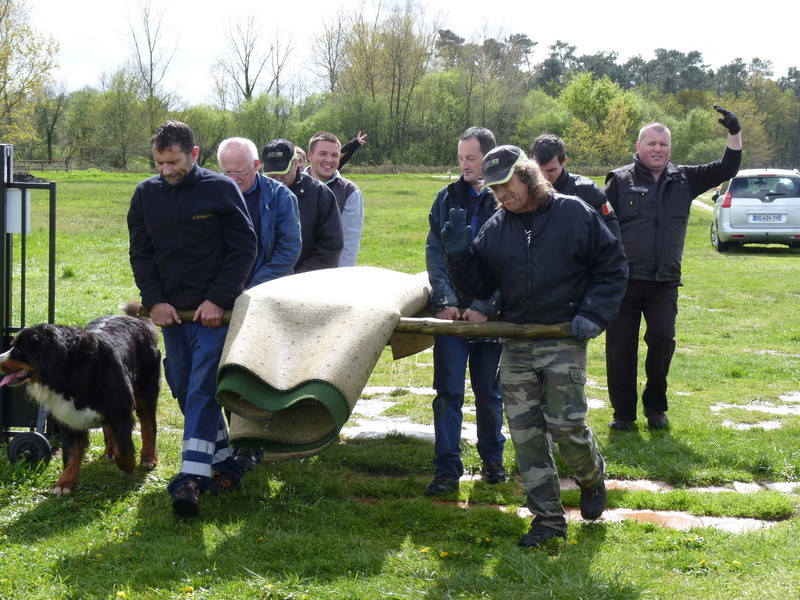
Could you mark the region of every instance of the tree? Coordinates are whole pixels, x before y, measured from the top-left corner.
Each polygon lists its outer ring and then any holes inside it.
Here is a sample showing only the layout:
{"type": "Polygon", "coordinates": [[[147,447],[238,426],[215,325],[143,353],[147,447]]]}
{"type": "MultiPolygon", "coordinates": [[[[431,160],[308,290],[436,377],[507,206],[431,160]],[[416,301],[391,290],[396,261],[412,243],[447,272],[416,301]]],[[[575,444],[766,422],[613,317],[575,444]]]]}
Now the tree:
{"type": "Polygon", "coordinates": [[[35,110],[36,120],[36,126],[39,138],[45,142],[47,160],[52,161],[54,153],[53,148],[56,141],[56,131],[63,119],[68,101],[68,95],[63,84],[56,86],[46,86],[43,91],[43,95],[36,104],[35,110]]]}
{"type": "Polygon", "coordinates": [[[100,129],[101,129],[107,154],[106,158],[112,166],[125,170],[131,157],[137,153],[141,154],[146,145],[146,141],[151,132],[144,129],[148,126],[142,120],[144,107],[139,97],[140,90],[138,78],[131,68],[123,67],[109,76],[103,76],[103,90],[100,97],[99,108],[100,129]]]}
{"type": "Polygon", "coordinates": [[[574,54],[576,47],[559,40],[549,47],[550,53],[546,59],[539,65],[535,81],[536,85],[542,88],[548,93],[555,96],[567,82],[569,72],[576,66],[574,54]]]}
{"type": "Polygon", "coordinates": [[[321,29],[319,33],[315,35],[312,45],[312,67],[326,83],[326,88],[332,92],[337,91],[341,74],[347,63],[346,59],[345,48],[347,33],[346,26],[340,14],[335,21],[329,22],[325,20],[320,24],[321,29]]]}
{"type": "Polygon", "coordinates": [[[49,81],[51,71],[56,67],[55,58],[58,51],[58,44],[53,37],[41,35],[31,27],[29,11],[26,5],[16,0],[0,0],[0,139],[7,143],[16,143],[35,139],[34,114],[33,105],[29,100],[41,94],[44,85],[49,81]]]}
{"type": "Polygon", "coordinates": [[[151,0],[139,0],[136,19],[129,19],[129,27],[132,38],[134,70],[139,79],[140,87],[143,92],[148,129],[153,132],[164,121],[169,108],[169,95],[162,92],[162,83],[177,49],[177,44],[168,49],[164,47],[165,30],[162,25],[163,17],[163,6],[154,10],[151,0]]]}
{"type": "Polygon", "coordinates": [[[248,14],[237,21],[231,21],[226,29],[227,53],[215,63],[212,74],[217,92],[222,108],[249,100],[259,93],[280,93],[280,79],[292,48],[291,42],[283,44],[278,32],[272,38],[273,42],[266,49],[262,43],[263,37],[256,15],[248,14]],[[265,73],[271,77],[265,84],[262,77],[265,73]]]}

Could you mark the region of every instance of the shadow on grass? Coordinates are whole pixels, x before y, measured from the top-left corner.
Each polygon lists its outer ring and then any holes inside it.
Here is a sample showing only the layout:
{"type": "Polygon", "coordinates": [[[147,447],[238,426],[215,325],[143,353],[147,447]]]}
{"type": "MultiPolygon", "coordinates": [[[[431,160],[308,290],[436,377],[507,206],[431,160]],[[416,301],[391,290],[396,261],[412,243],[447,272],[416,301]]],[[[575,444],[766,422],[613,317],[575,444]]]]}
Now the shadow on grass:
{"type": "MultiPolygon", "coordinates": [[[[143,485],[148,473],[139,467],[131,474],[124,473],[102,458],[83,464],[76,489],[71,494],[56,496],[49,495],[50,484],[55,481],[50,472],[42,474],[42,466],[29,467],[32,478],[39,479],[44,483],[43,494],[47,495],[46,499],[39,503],[31,510],[26,512],[3,528],[4,535],[19,542],[37,542],[57,536],[69,535],[73,530],[87,526],[96,522],[99,515],[124,499],[131,496],[143,485]]],[[[24,481],[24,472],[28,467],[21,467],[18,472],[20,479],[20,485],[31,485],[24,481]]],[[[58,465],[58,473],[60,474],[61,460],[59,456],[52,461],[58,465]]]]}
{"type": "MultiPolygon", "coordinates": [[[[293,598],[298,597],[392,598],[501,597],[507,600],[545,598],[638,598],[640,592],[590,567],[606,537],[604,524],[571,525],[569,542],[552,541],[542,549],[520,549],[516,544],[529,522],[485,504],[466,510],[455,505],[445,505],[421,496],[422,483],[430,476],[430,445],[401,438],[384,447],[385,440],[338,446],[311,461],[263,464],[248,474],[243,490],[216,497],[202,496],[200,517],[181,521],[171,514],[170,501],[163,489],[137,495],[135,523],[123,532],[105,531],[102,540],[58,560],[52,569],[86,599],[107,598],[111,587],[141,594],[204,589],[231,597],[293,598]],[[384,463],[389,455],[398,457],[389,472],[375,476],[374,465],[384,463]],[[363,502],[358,495],[371,491],[371,502],[363,502]],[[404,446],[408,453],[402,457],[392,445],[404,446]]],[[[73,526],[109,518],[95,508],[83,510],[73,526]]],[[[24,524],[19,525],[15,535],[24,534],[24,524]]],[[[128,491],[116,492],[119,501],[128,491]]],[[[37,514],[24,518],[30,524],[37,514]]]]}

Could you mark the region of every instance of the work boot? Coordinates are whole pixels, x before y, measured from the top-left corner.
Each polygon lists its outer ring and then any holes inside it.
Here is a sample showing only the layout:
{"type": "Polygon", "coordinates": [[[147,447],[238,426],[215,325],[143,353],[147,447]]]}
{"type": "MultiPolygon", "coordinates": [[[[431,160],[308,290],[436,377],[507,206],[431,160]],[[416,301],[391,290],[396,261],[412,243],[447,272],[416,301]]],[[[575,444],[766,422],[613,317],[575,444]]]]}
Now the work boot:
{"type": "Polygon", "coordinates": [[[491,461],[483,464],[482,471],[482,479],[487,483],[493,485],[502,483],[506,481],[506,473],[502,461],[491,461]]]}
{"type": "Polygon", "coordinates": [[[241,470],[244,472],[254,469],[259,463],[262,457],[262,452],[258,450],[243,448],[234,448],[234,460],[241,470]]]}
{"type": "Polygon", "coordinates": [[[580,491],[580,509],[582,518],[589,520],[594,520],[599,518],[605,509],[607,504],[607,491],[603,480],[600,483],[592,488],[586,488],[579,483],[578,484],[580,491]]]}
{"type": "Polygon", "coordinates": [[[646,414],[649,429],[658,430],[665,429],[669,427],[669,422],[668,418],[665,413],[653,411],[646,414]]]}
{"type": "Polygon", "coordinates": [[[199,485],[195,480],[189,479],[184,485],[179,488],[173,497],[172,507],[175,514],[182,517],[192,517],[198,514],[199,510],[199,498],[200,494],[199,485]]]}
{"type": "Polygon", "coordinates": [[[429,496],[444,496],[458,491],[459,487],[459,479],[456,478],[436,476],[432,482],[426,487],[424,493],[429,496]]]}
{"type": "Polygon", "coordinates": [[[622,419],[615,419],[610,422],[609,427],[610,429],[620,431],[627,431],[631,430],[635,428],[635,423],[636,422],[622,419]]]}
{"type": "Polygon", "coordinates": [[[229,473],[215,473],[211,478],[209,488],[210,495],[216,496],[222,493],[239,490],[242,486],[241,479],[238,479],[229,473]]]}
{"type": "Polygon", "coordinates": [[[545,544],[549,539],[557,537],[562,538],[566,538],[566,533],[541,525],[537,525],[533,524],[528,533],[522,536],[519,541],[519,546],[526,547],[539,547],[545,544]]]}

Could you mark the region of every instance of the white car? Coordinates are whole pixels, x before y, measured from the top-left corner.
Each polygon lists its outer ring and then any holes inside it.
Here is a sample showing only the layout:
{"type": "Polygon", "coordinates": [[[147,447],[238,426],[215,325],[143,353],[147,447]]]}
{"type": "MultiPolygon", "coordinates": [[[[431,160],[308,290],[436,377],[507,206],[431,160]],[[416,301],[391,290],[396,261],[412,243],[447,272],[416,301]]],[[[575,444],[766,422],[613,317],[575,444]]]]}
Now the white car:
{"type": "Polygon", "coordinates": [[[769,244],[785,244],[793,248],[800,247],[800,171],[767,168],[741,170],[735,177],[724,183],[712,196],[715,202],[710,235],[712,244],[720,253],[729,250],[731,246],[750,243],[769,244]]]}

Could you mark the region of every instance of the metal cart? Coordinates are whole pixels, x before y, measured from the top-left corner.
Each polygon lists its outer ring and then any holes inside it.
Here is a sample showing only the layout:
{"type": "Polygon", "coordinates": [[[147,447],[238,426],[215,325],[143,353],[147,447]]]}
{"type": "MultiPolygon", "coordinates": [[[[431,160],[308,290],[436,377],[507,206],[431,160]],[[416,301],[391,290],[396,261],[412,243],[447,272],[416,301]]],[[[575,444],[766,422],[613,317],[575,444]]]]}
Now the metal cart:
{"type": "MultiPolygon", "coordinates": [[[[2,178],[0,184],[0,273],[0,348],[3,352],[8,349],[15,334],[26,326],[27,256],[27,238],[30,228],[31,192],[38,190],[49,191],[48,247],[47,308],[47,322],[54,323],[55,291],[55,245],[56,183],[13,182],[13,146],[0,143],[0,157],[2,161],[2,178]],[[13,256],[16,248],[18,256],[13,256]]],[[[7,444],[7,455],[12,462],[26,460],[30,462],[49,461],[52,457],[57,435],[57,427],[48,416],[47,412],[25,398],[25,387],[11,387],[5,386],[0,389],[0,444],[7,444]]]]}

